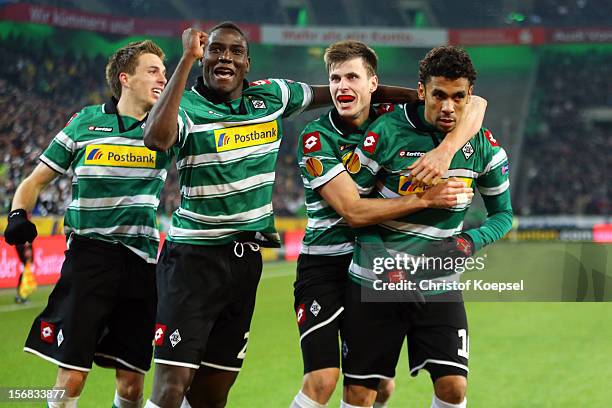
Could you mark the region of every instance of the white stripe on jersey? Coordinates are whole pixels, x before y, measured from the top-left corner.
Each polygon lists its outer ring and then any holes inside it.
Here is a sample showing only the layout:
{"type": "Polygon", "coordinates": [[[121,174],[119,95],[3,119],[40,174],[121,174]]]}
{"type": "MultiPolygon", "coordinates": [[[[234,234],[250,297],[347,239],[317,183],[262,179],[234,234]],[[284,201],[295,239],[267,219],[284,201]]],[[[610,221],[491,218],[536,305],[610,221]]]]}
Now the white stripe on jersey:
{"type": "Polygon", "coordinates": [[[215,229],[205,230],[201,229],[197,230],[178,228],[178,227],[171,226],[168,232],[168,236],[174,238],[180,239],[181,238],[195,239],[202,238],[200,239],[213,238],[220,238],[232,235],[240,232],[239,230],[226,228],[227,229],[215,229]]]}
{"type": "Polygon", "coordinates": [[[71,231],[79,235],[84,235],[96,233],[102,235],[108,236],[109,235],[120,235],[137,237],[142,236],[149,239],[152,237],[157,240],[159,240],[159,231],[155,228],[143,225],[117,225],[119,226],[100,228],[85,228],[81,229],[71,228],[66,226],[64,230],[68,236],[71,231]]]}
{"type": "Polygon", "coordinates": [[[339,255],[352,253],[354,249],[354,242],[348,242],[344,243],[331,245],[308,245],[302,244],[301,248],[300,253],[304,254],[315,255],[339,255]]]}
{"type": "Polygon", "coordinates": [[[453,236],[461,232],[463,225],[462,221],[456,228],[450,229],[441,229],[436,227],[425,225],[406,223],[395,221],[388,221],[378,224],[383,228],[397,232],[403,233],[409,235],[423,236],[427,238],[436,238],[441,239],[453,236]]]}
{"type": "Polygon", "coordinates": [[[143,139],[134,139],[122,137],[108,137],[104,138],[98,138],[90,140],[84,141],[76,142],[76,150],[81,149],[89,145],[99,145],[103,144],[108,145],[120,145],[139,146],[144,147],[144,143],[143,139]]]}
{"type": "Polygon", "coordinates": [[[182,186],[181,191],[184,197],[189,198],[208,197],[221,197],[229,195],[243,193],[246,191],[260,187],[265,184],[270,184],[274,182],[275,176],[275,172],[259,174],[240,180],[230,183],[214,185],[194,186],[182,186]]]}
{"type": "Polygon", "coordinates": [[[115,208],[136,205],[146,205],[156,207],[159,205],[159,201],[155,195],[135,195],[133,196],[123,196],[99,198],[78,198],[70,203],[69,208],[76,210],[83,209],[101,209],[105,207],[111,207],[115,208]]]}
{"type": "Polygon", "coordinates": [[[49,158],[43,154],[39,157],[40,160],[55,171],[61,174],[66,174],[67,170],[62,168],[49,158]]]}
{"type": "Polygon", "coordinates": [[[365,167],[373,174],[377,174],[380,170],[380,165],[374,160],[364,155],[362,151],[358,148],[356,148],[354,152],[358,155],[361,165],[365,167]]]}
{"type": "Polygon", "coordinates": [[[165,181],[167,174],[167,170],[165,169],[125,168],[127,167],[101,166],[80,166],[75,169],[75,176],[85,178],[89,177],[94,178],[104,178],[108,177],[123,178],[129,178],[148,179],[159,178],[165,181]]]}
{"type": "Polygon", "coordinates": [[[212,165],[216,165],[220,163],[226,164],[234,161],[243,160],[246,158],[253,158],[267,154],[278,150],[280,146],[281,140],[274,141],[276,142],[253,146],[239,149],[220,152],[199,154],[200,155],[190,155],[178,161],[177,162],[177,169],[180,170],[186,167],[192,167],[212,165]]]}
{"type": "Polygon", "coordinates": [[[505,151],[503,148],[499,148],[501,149],[493,156],[491,160],[487,165],[481,175],[486,174],[490,171],[495,168],[502,163],[507,160],[507,156],[505,151]]]}
{"type": "Polygon", "coordinates": [[[324,208],[329,208],[329,204],[324,200],[323,200],[311,203],[305,202],[307,211],[316,211],[320,210],[324,208]]]}
{"type": "Polygon", "coordinates": [[[341,217],[337,218],[329,218],[321,219],[309,218],[307,224],[307,228],[312,229],[326,229],[335,226],[344,226],[348,225],[345,220],[341,217]]]}
{"type": "Polygon", "coordinates": [[[478,190],[482,195],[491,196],[498,195],[506,191],[509,187],[509,180],[504,181],[501,185],[494,187],[485,187],[478,185],[478,190]]]}
{"type": "Polygon", "coordinates": [[[74,153],[75,149],[75,142],[66,134],[62,131],[61,131],[55,136],[54,140],[67,150],[73,153],[74,153]]]}
{"type": "Polygon", "coordinates": [[[180,207],[177,209],[176,214],[182,217],[201,222],[210,223],[227,223],[252,222],[253,220],[273,214],[273,208],[272,203],[269,203],[264,206],[247,211],[239,213],[224,215],[207,216],[190,211],[180,207]]]}
{"type": "MultiPolygon", "coordinates": [[[[310,188],[315,189],[325,184],[345,170],[344,166],[339,163],[331,168],[328,172],[321,176],[313,179],[310,183],[310,188]]],[[[304,157],[303,159],[304,167],[306,161],[309,157],[304,157]]]]}

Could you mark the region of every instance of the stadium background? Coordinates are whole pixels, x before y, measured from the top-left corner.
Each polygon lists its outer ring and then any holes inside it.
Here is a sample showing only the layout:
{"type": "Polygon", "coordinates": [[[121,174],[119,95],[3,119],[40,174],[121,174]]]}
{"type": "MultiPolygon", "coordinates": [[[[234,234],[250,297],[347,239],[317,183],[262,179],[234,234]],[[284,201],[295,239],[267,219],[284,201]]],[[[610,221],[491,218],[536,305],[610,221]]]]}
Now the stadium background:
{"type": "MultiPolygon", "coordinates": [[[[510,156],[511,184],[516,221],[512,232],[501,242],[486,250],[487,268],[479,277],[493,282],[525,280],[527,289],[520,293],[468,294],[472,352],[469,397],[471,407],[606,407],[611,405],[612,352],[609,302],[612,298],[612,233],[610,184],[612,104],[612,2],[608,0],[503,0],[454,2],[439,0],[382,1],[375,4],[361,0],[268,0],[222,4],[208,0],[147,1],[143,0],[44,0],[27,2],[0,1],[0,214],[7,214],[16,186],[36,165],[38,155],[69,117],[84,105],[103,102],[109,94],[104,79],[105,60],[119,45],[150,37],[165,49],[169,76],[181,54],[180,32],[192,24],[204,29],[221,20],[232,19],[246,28],[251,42],[252,69],[248,79],[282,77],[317,84],[327,83],[322,57],[326,44],[341,38],[358,38],[374,46],[380,58],[379,76],[382,83],[415,87],[418,62],[429,48],[444,43],[464,45],[479,73],[475,92],[490,101],[485,122],[510,156]]],[[[229,407],[286,407],[300,384],[301,365],[291,297],[294,262],[305,223],[302,186],[295,160],[296,140],[302,126],[324,111],[312,111],[285,123],[287,136],[280,151],[274,199],[278,227],[286,241],[283,250],[265,252],[268,261],[260,289],[247,362],[230,399],[229,407]]],[[[50,287],[41,287],[28,305],[12,305],[13,290],[0,291],[0,320],[5,341],[0,342],[0,387],[50,386],[55,368],[19,351],[31,320],[43,306],[50,287]]],[[[40,234],[34,245],[34,270],[40,285],[54,283],[63,257],[62,212],[70,200],[70,178],[59,178],[42,193],[33,214],[40,234]]],[[[431,394],[426,374],[410,380],[404,357],[398,372],[398,391],[390,406],[427,406],[431,394]]],[[[112,395],[112,373],[94,369],[80,406],[106,406],[112,395]]],[[[14,288],[21,269],[15,251],[0,240],[0,287],[14,288]]],[[[160,206],[160,225],[165,228],[179,199],[175,172],[171,172],[160,206]]],[[[468,225],[477,225],[486,214],[480,204],[469,213],[468,225]]],[[[0,217],[0,231],[4,231],[6,216],[0,217]]]]}

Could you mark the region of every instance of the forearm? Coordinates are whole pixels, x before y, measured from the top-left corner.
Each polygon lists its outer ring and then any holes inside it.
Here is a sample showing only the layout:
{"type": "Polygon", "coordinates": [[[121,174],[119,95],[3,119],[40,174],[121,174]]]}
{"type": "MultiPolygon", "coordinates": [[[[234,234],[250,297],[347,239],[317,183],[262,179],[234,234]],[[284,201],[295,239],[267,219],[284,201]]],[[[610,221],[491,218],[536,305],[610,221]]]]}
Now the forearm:
{"type": "Polygon", "coordinates": [[[372,103],[415,103],[418,99],[418,95],[415,89],[394,86],[380,85],[377,89],[372,95],[372,103]]]}
{"type": "Polygon", "coordinates": [[[510,193],[507,191],[496,197],[483,197],[487,209],[488,215],[483,225],[477,228],[465,232],[472,238],[476,251],[485,246],[490,244],[500,239],[508,233],[512,229],[513,215],[513,211],[510,202],[510,193]]]}
{"type": "Polygon", "coordinates": [[[19,185],[15,193],[12,203],[11,211],[19,209],[23,209],[30,213],[36,205],[36,202],[41,191],[45,187],[34,180],[32,176],[29,176],[19,185]]]}
{"type": "Polygon", "coordinates": [[[181,100],[194,59],[183,56],[156,104],[153,107],[148,117],[144,133],[144,143],[148,148],[158,151],[165,151],[171,148],[176,141],[178,134],[178,124],[177,119],[181,100]]]}
{"type": "Polygon", "coordinates": [[[376,198],[360,198],[355,200],[347,206],[342,215],[352,228],[357,228],[372,225],[402,217],[414,212],[421,210],[427,207],[426,200],[420,198],[415,194],[403,197],[390,199],[376,198]]]}

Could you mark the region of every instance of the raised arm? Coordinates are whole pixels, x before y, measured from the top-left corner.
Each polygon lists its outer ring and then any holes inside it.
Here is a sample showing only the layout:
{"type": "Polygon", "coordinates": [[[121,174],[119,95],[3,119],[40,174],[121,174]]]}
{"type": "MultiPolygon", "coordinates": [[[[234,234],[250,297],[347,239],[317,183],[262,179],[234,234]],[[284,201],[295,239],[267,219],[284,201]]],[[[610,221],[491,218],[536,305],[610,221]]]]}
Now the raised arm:
{"type": "Polygon", "coordinates": [[[413,179],[421,183],[429,185],[433,184],[437,184],[447,171],[454,155],[460,149],[481,129],[487,105],[487,101],[483,98],[473,95],[467,107],[464,118],[460,121],[456,128],[445,137],[438,147],[428,152],[407,168],[411,170],[413,179]]]}
{"type": "Polygon", "coordinates": [[[8,224],[4,233],[5,238],[7,243],[13,245],[20,245],[34,240],[37,235],[36,227],[27,217],[27,213],[32,211],[35,205],[41,190],[51,182],[58,174],[44,163],[39,163],[33,172],[25,179],[21,182],[16,191],[12,203],[11,211],[8,216],[8,224]]]}
{"type": "Polygon", "coordinates": [[[167,151],[176,143],[178,136],[178,123],[177,119],[181,100],[191,68],[196,60],[201,59],[204,55],[204,48],[208,39],[208,34],[189,27],[182,33],[183,54],[170,80],[149,114],[144,131],[144,143],[149,149],[159,151],[167,151]]]}

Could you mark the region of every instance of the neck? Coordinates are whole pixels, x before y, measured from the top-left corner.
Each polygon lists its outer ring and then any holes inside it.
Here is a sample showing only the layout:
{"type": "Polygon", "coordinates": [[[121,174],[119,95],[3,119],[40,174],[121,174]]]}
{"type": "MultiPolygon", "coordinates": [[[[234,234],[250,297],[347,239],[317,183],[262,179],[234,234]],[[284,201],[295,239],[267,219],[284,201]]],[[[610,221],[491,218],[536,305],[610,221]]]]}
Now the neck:
{"type": "Polygon", "coordinates": [[[144,119],[149,110],[143,106],[133,101],[126,95],[122,95],[117,104],[117,110],[121,116],[129,116],[134,118],[140,120],[144,119]]]}
{"type": "Polygon", "coordinates": [[[353,117],[340,117],[345,126],[351,130],[354,130],[358,128],[366,122],[369,117],[369,109],[368,109],[361,113],[357,116],[353,117]]]}

